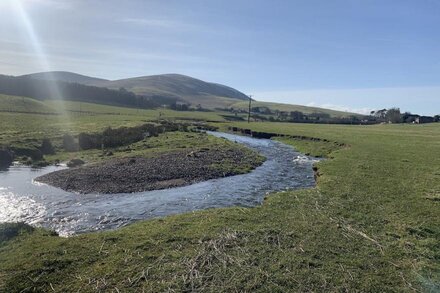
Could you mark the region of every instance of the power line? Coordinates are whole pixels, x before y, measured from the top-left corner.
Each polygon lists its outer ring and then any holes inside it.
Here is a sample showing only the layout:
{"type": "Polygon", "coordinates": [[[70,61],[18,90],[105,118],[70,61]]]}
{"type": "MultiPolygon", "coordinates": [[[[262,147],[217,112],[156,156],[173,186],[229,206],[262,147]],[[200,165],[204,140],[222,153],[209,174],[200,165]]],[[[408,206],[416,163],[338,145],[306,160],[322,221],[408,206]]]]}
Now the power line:
{"type": "Polygon", "coordinates": [[[251,109],[252,95],[249,95],[249,100],[248,115],[248,123],[250,123],[251,109]]]}

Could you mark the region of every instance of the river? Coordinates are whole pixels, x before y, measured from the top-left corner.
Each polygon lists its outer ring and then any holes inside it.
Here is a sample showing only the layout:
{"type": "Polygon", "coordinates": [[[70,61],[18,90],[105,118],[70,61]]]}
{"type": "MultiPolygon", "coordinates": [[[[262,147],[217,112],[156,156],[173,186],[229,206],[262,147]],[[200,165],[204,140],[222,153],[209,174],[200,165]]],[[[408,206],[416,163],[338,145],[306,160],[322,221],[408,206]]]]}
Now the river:
{"type": "Polygon", "coordinates": [[[48,228],[57,232],[62,236],[69,236],[79,233],[117,228],[136,221],[205,209],[235,206],[250,207],[261,204],[267,193],[291,189],[308,188],[314,186],[312,166],[316,159],[302,155],[289,146],[280,142],[266,139],[259,139],[231,134],[216,132],[209,132],[210,134],[240,143],[259,152],[268,159],[262,165],[251,172],[246,174],[211,180],[187,186],[163,190],[134,193],[112,194],[77,194],[35,182],[33,178],[64,168],[53,166],[37,169],[24,166],[12,166],[6,171],[0,171],[0,222],[25,222],[32,225],[48,228]]]}

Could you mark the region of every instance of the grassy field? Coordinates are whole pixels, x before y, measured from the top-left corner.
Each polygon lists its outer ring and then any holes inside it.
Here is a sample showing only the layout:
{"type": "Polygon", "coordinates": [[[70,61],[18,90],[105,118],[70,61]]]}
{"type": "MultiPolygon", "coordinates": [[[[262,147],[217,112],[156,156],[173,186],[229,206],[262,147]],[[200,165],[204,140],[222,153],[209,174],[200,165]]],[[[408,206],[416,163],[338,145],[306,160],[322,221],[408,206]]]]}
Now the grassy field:
{"type": "Polygon", "coordinates": [[[221,116],[222,112],[210,112],[188,111],[175,111],[167,109],[138,109],[114,106],[72,101],[45,101],[44,103],[52,108],[63,109],[71,114],[75,113],[75,115],[100,114],[114,115],[131,116],[146,117],[150,119],[167,118],[187,120],[189,119],[194,120],[225,121],[221,116]]]}
{"type": "Polygon", "coordinates": [[[0,96],[0,105],[8,111],[0,111],[1,130],[0,133],[0,145],[29,145],[41,143],[41,140],[46,137],[52,139],[60,138],[65,133],[77,134],[81,132],[97,132],[109,127],[133,126],[157,119],[214,121],[225,121],[220,112],[208,112],[160,110],[140,110],[129,108],[68,101],[61,102],[57,101],[49,101],[41,102],[31,99],[25,98],[25,106],[23,106],[21,97],[0,96]],[[53,115],[39,114],[40,112],[58,114],[60,115],[53,115]]]}
{"type": "Polygon", "coordinates": [[[47,113],[56,113],[55,109],[51,107],[45,103],[37,100],[25,97],[12,96],[0,94],[0,112],[24,112],[47,113]]]}
{"type": "MultiPolygon", "coordinates": [[[[345,145],[341,148],[321,141],[284,140],[306,153],[319,154],[330,159],[318,163],[318,183],[317,188],[269,195],[263,205],[253,208],[233,208],[208,210],[137,223],[115,231],[87,234],[65,239],[41,229],[32,230],[2,225],[3,235],[0,239],[0,292],[36,291],[47,292],[126,292],[197,291],[218,292],[222,291],[309,292],[438,292],[440,288],[440,149],[440,124],[351,126],[266,123],[234,123],[235,126],[262,131],[322,138],[345,145]]],[[[137,123],[127,117],[127,121],[115,120],[110,123],[137,123]]],[[[85,122],[74,122],[77,128],[87,127],[85,122]]]]}

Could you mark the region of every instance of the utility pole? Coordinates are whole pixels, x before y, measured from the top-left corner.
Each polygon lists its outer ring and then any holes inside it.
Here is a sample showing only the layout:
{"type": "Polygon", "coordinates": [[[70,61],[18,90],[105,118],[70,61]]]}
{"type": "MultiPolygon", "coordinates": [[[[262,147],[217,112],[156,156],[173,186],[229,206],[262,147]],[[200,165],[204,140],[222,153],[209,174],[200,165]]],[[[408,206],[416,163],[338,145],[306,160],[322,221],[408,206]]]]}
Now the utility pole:
{"type": "Polygon", "coordinates": [[[251,109],[251,107],[252,95],[249,95],[249,100],[248,115],[248,123],[250,123],[251,109]]]}

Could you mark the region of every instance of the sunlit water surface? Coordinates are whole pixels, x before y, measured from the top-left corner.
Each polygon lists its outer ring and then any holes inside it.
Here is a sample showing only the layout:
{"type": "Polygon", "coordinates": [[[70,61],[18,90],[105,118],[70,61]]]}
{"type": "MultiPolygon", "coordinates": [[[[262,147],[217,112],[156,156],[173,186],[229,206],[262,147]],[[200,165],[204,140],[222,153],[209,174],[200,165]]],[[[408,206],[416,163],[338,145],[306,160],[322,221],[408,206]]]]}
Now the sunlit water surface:
{"type": "Polygon", "coordinates": [[[260,204],[267,193],[289,189],[305,188],[314,186],[312,164],[317,160],[301,155],[292,148],[282,143],[265,139],[258,139],[223,133],[210,132],[210,134],[228,139],[245,145],[257,151],[267,158],[264,164],[250,173],[246,174],[211,180],[187,186],[163,190],[134,193],[112,194],[92,194],[82,195],[66,191],[33,181],[33,179],[44,174],[65,168],[52,166],[39,169],[34,169],[22,166],[13,166],[7,171],[0,172],[0,222],[25,222],[35,226],[42,226],[56,231],[63,236],[92,231],[117,228],[139,220],[152,218],[210,208],[237,206],[251,207],[260,204]]]}

